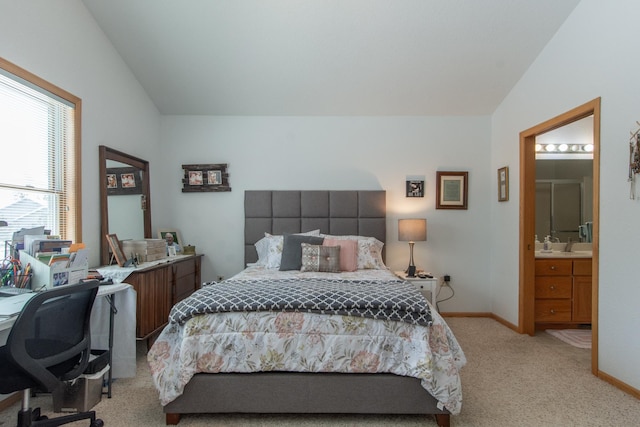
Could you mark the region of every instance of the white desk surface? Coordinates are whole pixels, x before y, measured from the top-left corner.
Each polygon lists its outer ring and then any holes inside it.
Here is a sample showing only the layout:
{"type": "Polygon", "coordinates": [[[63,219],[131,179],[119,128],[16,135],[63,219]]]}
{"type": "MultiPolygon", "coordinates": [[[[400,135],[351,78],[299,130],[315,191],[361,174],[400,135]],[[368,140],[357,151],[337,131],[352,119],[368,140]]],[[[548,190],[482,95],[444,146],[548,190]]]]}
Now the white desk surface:
{"type": "MultiPolygon", "coordinates": [[[[113,364],[112,368],[113,378],[123,378],[136,377],[136,341],[135,336],[136,314],[136,293],[131,285],[124,283],[117,284],[99,286],[97,296],[105,296],[123,292],[117,296],[116,304],[118,311],[114,320],[114,343],[112,359],[113,364]]],[[[92,342],[92,349],[107,349],[109,341],[109,319],[111,307],[105,298],[96,298],[91,316],[92,342]]],[[[18,315],[6,317],[0,316],[0,346],[4,344],[18,315]]],[[[23,308],[29,299],[25,299],[22,304],[23,308]]],[[[4,399],[6,395],[0,395],[0,402],[4,399]]]]}
{"type": "MultiPolygon", "coordinates": [[[[11,308],[7,307],[8,310],[15,314],[11,315],[8,311],[6,315],[2,309],[5,307],[0,307],[0,331],[11,328],[18,314],[30,299],[30,297],[34,296],[35,292],[8,297],[4,297],[0,299],[2,306],[11,304],[11,308]]],[[[113,294],[131,287],[131,285],[124,283],[120,283],[116,284],[99,286],[97,296],[104,296],[113,294]]]]}

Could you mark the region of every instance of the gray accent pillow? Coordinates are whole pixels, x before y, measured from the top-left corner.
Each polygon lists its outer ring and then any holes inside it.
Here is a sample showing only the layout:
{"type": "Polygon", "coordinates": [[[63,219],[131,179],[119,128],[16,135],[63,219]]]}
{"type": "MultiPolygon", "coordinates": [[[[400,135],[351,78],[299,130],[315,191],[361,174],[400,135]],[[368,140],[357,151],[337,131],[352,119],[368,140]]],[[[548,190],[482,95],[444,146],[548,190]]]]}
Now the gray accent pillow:
{"type": "Polygon", "coordinates": [[[315,272],[325,272],[340,273],[340,246],[321,246],[302,243],[301,267],[300,271],[304,272],[308,271],[315,272]]]}
{"type": "Polygon", "coordinates": [[[309,236],[293,234],[284,234],[283,237],[284,241],[283,242],[282,256],[279,271],[296,270],[300,270],[302,265],[301,259],[302,255],[302,250],[301,243],[308,243],[314,245],[322,245],[324,238],[316,236],[309,236]]]}

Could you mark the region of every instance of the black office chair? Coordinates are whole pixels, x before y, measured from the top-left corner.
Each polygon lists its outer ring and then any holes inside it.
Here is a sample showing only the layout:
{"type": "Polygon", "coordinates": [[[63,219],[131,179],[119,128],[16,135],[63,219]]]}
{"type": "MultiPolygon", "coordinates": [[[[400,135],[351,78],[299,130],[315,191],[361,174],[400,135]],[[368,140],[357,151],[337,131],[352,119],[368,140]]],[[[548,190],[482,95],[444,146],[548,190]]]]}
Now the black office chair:
{"type": "Polygon", "coordinates": [[[87,367],[91,350],[90,335],[90,319],[92,307],[98,290],[99,281],[93,280],[73,285],[63,286],[44,291],[31,298],[17,318],[9,334],[6,345],[0,348],[0,393],[5,394],[23,390],[22,408],[18,413],[18,427],[35,426],[58,426],[80,420],[89,419],[92,427],[103,427],[103,421],[96,418],[95,411],[80,412],[49,419],[41,414],[40,408],[30,409],[31,388],[51,393],[58,387],[64,386],[63,381],[71,380],[80,376],[87,367]]]}

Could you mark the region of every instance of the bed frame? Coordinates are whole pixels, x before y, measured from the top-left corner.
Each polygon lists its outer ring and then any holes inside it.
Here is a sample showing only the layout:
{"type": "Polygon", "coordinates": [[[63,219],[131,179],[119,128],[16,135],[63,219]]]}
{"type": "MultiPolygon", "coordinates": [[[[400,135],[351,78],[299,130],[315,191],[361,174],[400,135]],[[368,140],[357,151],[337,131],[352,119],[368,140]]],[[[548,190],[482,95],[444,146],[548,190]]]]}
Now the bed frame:
{"type": "MultiPolygon", "coordinates": [[[[185,387],[183,394],[163,408],[167,424],[178,424],[181,414],[194,413],[299,413],[388,414],[425,414],[434,415],[439,426],[446,427],[450,426],[450,413],[445,409],[438,409],[436,399],[421,386],[419,379],[389,374],[296,373],[291,372],[196,374],[185,387]]],[[[360,235],[371,236],[386,242],[386,191],[245,191],[245,263],[258,260],[254,245],[267,232],[274,234],[291,233],[320,229],[321,233],[337,235],[360,235]]]]}

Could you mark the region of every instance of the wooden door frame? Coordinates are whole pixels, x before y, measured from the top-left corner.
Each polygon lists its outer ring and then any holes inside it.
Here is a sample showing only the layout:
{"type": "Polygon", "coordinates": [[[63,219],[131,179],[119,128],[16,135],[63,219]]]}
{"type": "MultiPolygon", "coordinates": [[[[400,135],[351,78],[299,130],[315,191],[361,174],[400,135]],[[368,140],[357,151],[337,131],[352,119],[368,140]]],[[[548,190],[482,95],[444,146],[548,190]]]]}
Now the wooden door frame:
{"type": "Polygon", "coordinates": [[[600,138],[600,111],[601,99],[597,98],[582,105],[520,133],[520,192],[519,279],[519,332],[534,335],[535,331],[534,309],[535,249],[535,141],[537,136],[584,118],[593,115],[593,231],[592,282],[592,339],[591,365],[593,375],[598,375],[598,298],[599,258],[599,228],[600,138]]]}

